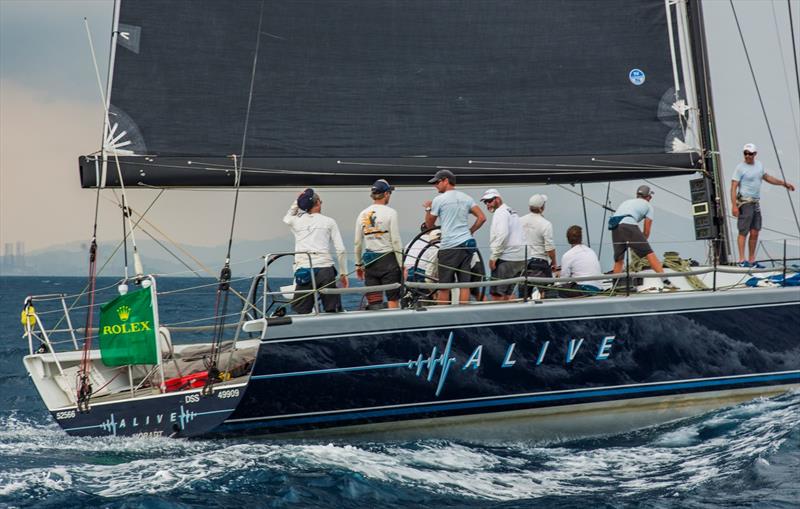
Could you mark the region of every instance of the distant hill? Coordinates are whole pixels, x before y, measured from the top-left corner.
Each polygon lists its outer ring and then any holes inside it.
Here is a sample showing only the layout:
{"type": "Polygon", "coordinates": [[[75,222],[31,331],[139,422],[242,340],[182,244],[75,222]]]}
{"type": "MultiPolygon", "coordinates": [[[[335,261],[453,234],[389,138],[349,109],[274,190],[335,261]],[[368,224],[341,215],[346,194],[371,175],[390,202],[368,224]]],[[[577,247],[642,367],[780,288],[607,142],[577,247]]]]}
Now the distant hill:
{"type": "MultiPolygon", "coordinates": [[[[27,253],[23,262],[7,263],[0,264],[0,275],[51,276],[85,276],[88,271],[88,247],[86,243],[74,242],[66,244],[57,245],[27,253]]],[[[145,272],[170,276],[192,276],[191,270],[202,270],[199,264],[176,247],[165,243],[163,247],[150,239],[139,241],[138,246],[145,272]],[[187,264],[185,265],[169,252],[171,251],[187,264]]],[[[234,277],[255,274],[263,265],[263,256],[268,253],[292,250],[293,240],[290,235],[281,238],[264,241],[244,241],[234,242],[232,249],[232,260],[234,277]]],[[[98,271],[105,265],[101,275],[110,276],[122,276],[124,272],[124,256],[121,248],[114,254],[119,242],[111,242],[98,244],[98,271]]],[[[224,261],[226,245],[211,246],[182,246],[184,250],[212,271],[213,275],[217,275],[224,261]]],[[[290,271],[286,262],[276,271],[276,275],[286,276],[290,271]]],[[[129,274],[133,273],[133,262],[130,244],[128,244],[128,256],[129,274]]]]}

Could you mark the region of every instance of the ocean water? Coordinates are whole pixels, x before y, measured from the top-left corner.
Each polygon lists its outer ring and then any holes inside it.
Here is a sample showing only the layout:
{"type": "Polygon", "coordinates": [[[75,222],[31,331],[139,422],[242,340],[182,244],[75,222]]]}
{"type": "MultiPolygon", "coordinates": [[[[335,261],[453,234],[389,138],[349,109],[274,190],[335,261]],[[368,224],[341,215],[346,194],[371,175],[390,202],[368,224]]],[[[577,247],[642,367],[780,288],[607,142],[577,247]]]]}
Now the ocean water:
{"type": "MultiPolygon", "coordinates": [[[[28,350],[18,318],[26,294],[75,293],[85,282],[78,278],[0,278],[0,283],[0,466],[0,507],[108,507],[131,508],[219,507],[416,507],[565,508],[569,507],[656,508],[800,507],[800,393],[790,393],[776,398],[756,400],[640,431],[596,438],[546,442],[472,443],[436,440],[406,442],[286,441],[259,439],[194,440],[98,438],[72,438],[63,433],[50,418],[23,369],[21,359],[28,350]]],[[[191,321],[204,317],[183,315],[186,309],[205,314],[215,301],[213,285],[164,296],[161,301],[163,321],[191,321]]],[[[160,290],[207,284],[208,280],[161,280],[160,290]]],[[[100,279],[99,287],[112,285],[114,280],[100,279]]],[[[103,291],[104,298],[114,295],[111,289],[103,291]]]]}

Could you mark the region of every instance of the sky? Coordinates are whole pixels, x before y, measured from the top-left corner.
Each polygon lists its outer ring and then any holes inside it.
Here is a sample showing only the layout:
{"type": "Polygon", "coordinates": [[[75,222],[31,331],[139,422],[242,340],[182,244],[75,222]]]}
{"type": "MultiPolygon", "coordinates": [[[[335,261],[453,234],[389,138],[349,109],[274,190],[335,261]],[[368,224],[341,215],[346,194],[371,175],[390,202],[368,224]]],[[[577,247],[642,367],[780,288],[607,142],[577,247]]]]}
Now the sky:
{"type": "MultiPolygon", "coordinates": [[[[91,237],[96,192],[79,188],[77,156],[97,151],[100,143],[103,110],[83,19],[87,18],[105,83],[113,3],[109,0],[0,0],[0,245],[23,241],[28,252],[74,242],[87,242],[91,237]]],[[[704,4],[715,111],[726,189],[745,142],[760,145],[759,158],[770,173],[779,177],[778,157],[788,180],[800,185],[800,101],[795,76],[786,0],[734,0],[778,151],[773,147],[751,78],[728,0],[706,0],[704,4]]],[[[206,247],[225,243],[230,226],[233,197],[232,191],[168,190],[154,206],[147,218],[178,243],[206,247]]],[[[695,242],[687,201],[689,176],[654,180],[656,219],[651,240],[657,253],[672,249],[702,259],[703,243],[695,242]]],[[[243,191],[236,222],[235,239],[261,240],[285,237],[288,233],[280,218],[298,191],[243,191]]],[[[565,247],[563,233],[570,224],[584,224],[578,187],[530,186],[499,189],[509,205],[524,212],[530,195],[541,191],[550,197],[546,214],[553,221],[561,254],[565,247]]],[[[765,184],[761,190],[765,225],[777,231],[761,233],[768,250],[778,253],[781,239],[794,237],[789,246],[797,246],[798,231],[785,190],[765,184]]],[[[348,245],[352,245],[352,226],[357,213],[369,203],[368,189],[332,190],[323,190],[324,213],[337,219],[348,245]]],[[[435,194],[433,188],[397,189],[391,204],[400,211],[401,230],[414,233],[423,216],[421,203],[435,194]]],[[[597,251],[602,233],[604,266],[609,264],[609,236],[603,232],[603,210],[591,201],[604,202],[606,184],[585,185],[590,242],[597,251]]],[[[99,238],[121,239],[120,220],[109,190],[100,197],[99,238]]],[[[610,194],[613,207],[633,194],[640,181],[613,183],[610,194]]],[[[130,205],[143,211],[155,197],[154,190],[130,190],[130,205]]],[[[800,51],[800,0],[791,0],[796,44],[800,51]]],[[[488,225],[478,235],[479,246],[488,244],[488,225]]],[[[800,192],[791,193],[795,209],[800,211],[800,192]]],[[[477,199],[483,189],[464,189],[477,199]]]]}

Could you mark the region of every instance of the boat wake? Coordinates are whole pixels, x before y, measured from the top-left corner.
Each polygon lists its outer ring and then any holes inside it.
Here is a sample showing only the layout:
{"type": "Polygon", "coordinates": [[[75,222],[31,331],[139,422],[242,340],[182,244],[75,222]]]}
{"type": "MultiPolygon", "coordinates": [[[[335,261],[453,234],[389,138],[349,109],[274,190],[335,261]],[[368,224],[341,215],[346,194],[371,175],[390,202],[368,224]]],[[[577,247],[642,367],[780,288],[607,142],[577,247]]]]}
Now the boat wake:
{"type": "Polygon", "coordinates": [[[40,424],[14,414],[0,418],[0,505],[25,506],[58,505],[69,501],[88,506],[122,505],[133,500],[192,504],[213,493],[216,503],[257,496],[257,500],[279,506],[299,503],[305,506],[356,506],[375,501],[389,507],[422,501],[481,506],[513,500],[536,500],[538,505],[557,506],[623,495],[631,504],[655,497],[678,500],[688,493],[708,493],[708,497],[752,497],[749,486],[769,491],[772,501],[783,492],[787,501],[796,500],[800,489],[794,476],[800,464],[800,392],[769,399],[758,400],[641,431],[607,437],[556,442],[473,443],[432,440],[401,443],[289,442],[245,439],[214,441],[141,438],[68,438],[55,424],[40,424]]]}

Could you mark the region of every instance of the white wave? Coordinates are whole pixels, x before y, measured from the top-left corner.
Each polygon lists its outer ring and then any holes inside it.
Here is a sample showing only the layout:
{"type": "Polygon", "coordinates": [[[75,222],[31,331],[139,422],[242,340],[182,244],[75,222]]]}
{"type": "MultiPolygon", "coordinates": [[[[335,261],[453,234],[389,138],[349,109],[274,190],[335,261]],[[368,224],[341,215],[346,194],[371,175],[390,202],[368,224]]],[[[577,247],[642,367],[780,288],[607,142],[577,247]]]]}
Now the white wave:
{"type": "Polygon", "coordinates": [[[368,481],[390,484],[434,493],[490,500],[508,500],[583,494],[635,496],[648,493],[681,494],[707,483],[738,475],[746,468],[770,469],[769,458],[787,439],[800,420],[800,394],[774,400],[760,400],[639,433],[634,438],[593,441],[590,446],[570,443],[513,443],[503,447],[435,441],[400,444],[293,443],[250,440],[228,441],[192,441],[146,438],[71,438],[52,425],[35,425],[13,416],[0,419],[0,496],[16,493],[36,494],[56,490],[79,490],[110,498],[141,494],[157,494],[191,490],[199,482],[209,483],[219,491],[231,489],[235,479],[258,471],[301,476],[322,471],[358,474],[368,481]],[[23,468],[13,463],[15,457],[34,455],[44,459],[55,456],[57,465],[41,468],[23,468]]]}

